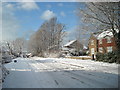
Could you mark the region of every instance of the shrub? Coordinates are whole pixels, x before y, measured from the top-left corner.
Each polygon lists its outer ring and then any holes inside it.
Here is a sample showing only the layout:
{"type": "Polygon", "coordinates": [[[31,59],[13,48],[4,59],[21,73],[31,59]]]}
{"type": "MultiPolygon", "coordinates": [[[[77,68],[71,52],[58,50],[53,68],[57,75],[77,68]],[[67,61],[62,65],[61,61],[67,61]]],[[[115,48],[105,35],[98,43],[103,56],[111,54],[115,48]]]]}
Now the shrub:
{"type": "Polygon", "coordinates": [[[96,61],[100,61],[112,63],[119,63],[120,65],[120,52],[118,51],[112,51],[114,52],[104,53],[106,54],[98,53],[97,53],[96,57],[96,61]]]}
{"type": "Polygon", "coordinates": [[[103,61],[104,56],[105,55],[101,53],[97,53],[96,57],[96,61],[103,61]]]}

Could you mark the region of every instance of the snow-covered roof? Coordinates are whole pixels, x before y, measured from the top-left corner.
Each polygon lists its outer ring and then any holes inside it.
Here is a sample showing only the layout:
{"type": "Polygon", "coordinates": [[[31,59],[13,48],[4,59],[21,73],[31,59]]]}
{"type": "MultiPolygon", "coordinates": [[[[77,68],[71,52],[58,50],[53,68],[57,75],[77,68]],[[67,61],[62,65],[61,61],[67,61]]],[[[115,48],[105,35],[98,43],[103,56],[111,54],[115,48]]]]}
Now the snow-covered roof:
{"type": "MultiPolygon", "coordinates": [[[[105,38],[103,37],[107,36],[113,37],[113,34],[111,29],[108,29],[108,30],[101,32],[95,33],[94,36],[98,39],[105,38]]],[[[117,33],[118,33],[118,29],[115,29],[117,33]]]]}
{"type": "Polygon", "coordinates": [[[106,36],[108,36],[113,37],[113,33],[110,31],[105,31],[101,33],[97,36],[97,39],[100,39],[106,36]]]}
{"type": "Polygon", "coordinates": [[[65,46],[69,46],[77,40],[73,40],[64,45],[65,46]]]}

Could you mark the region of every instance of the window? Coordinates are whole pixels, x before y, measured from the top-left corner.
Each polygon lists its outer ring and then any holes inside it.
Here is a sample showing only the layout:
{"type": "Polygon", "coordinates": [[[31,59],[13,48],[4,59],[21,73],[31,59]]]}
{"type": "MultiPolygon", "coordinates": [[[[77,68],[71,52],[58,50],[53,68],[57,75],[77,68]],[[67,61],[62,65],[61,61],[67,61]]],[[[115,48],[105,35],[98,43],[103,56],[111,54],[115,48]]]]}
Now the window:
{"type": "Polygon", "coordinates": [[[99,47],[99,52],[102,53],[103,52],[103,48],[101,47],[99,47]]]}
{"type": "Polygon", "coordinates": [[[102,39],[99,39],[99,44],[102,44],[102,39]]]}
{"type": "Polygon", "coordinates": [[[91,40],[91,45],[94,45],[94,40],[91,40]]]}
{"type": "Polygon", "coordinates": [[[94,54],[94,48],[91,48],[91,54],[94,54]]]}
{"type": "Polygon", "coordinates": [[[107,37],[107,43],[111,43],[111,38],[109,37],[107,37]]]}
{"type": "Polygon", "coordinates": [[[107,47],[107,52],[112,52],[112,47],[107,47]]]}

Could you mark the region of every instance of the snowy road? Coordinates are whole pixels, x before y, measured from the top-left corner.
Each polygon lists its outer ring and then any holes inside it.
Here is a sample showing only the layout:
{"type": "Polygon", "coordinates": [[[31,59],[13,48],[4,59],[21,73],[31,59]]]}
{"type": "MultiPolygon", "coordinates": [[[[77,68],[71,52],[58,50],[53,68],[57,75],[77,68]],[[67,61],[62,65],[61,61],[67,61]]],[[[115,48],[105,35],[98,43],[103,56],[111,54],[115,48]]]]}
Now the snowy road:
{"type": "Polygon", "coordinates": [[[32,58],[17,58],[17,61],[19,61],[15,63],[13,62],[9,64],[6,64],[7,69],[11,70],[10,71],[10,74],[6,77],[5,81],[3,84],[3,88],[117,88],[118,86],[118,65],[116,64],[111,64],[99,62],[97,62],[89,60],[82,60],[64,59],[46,58],[41,58],[36,57],[32,58]]]}

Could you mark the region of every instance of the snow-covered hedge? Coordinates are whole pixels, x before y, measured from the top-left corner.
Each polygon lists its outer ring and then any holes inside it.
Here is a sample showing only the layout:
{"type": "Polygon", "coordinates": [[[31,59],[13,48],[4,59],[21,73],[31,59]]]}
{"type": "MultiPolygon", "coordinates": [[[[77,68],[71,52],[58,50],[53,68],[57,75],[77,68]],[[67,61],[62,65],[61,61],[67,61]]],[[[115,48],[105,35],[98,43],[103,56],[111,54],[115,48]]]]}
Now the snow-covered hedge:
{"type": "Polygon", "coordinates": [[[103,54],[101,53],[97,53],[96,58],[97,61],[100,61],[112,63],[119,63],[120,65],[120,52],[118,51],[114,51],[112,52],[111,52],[103,54]]]}

